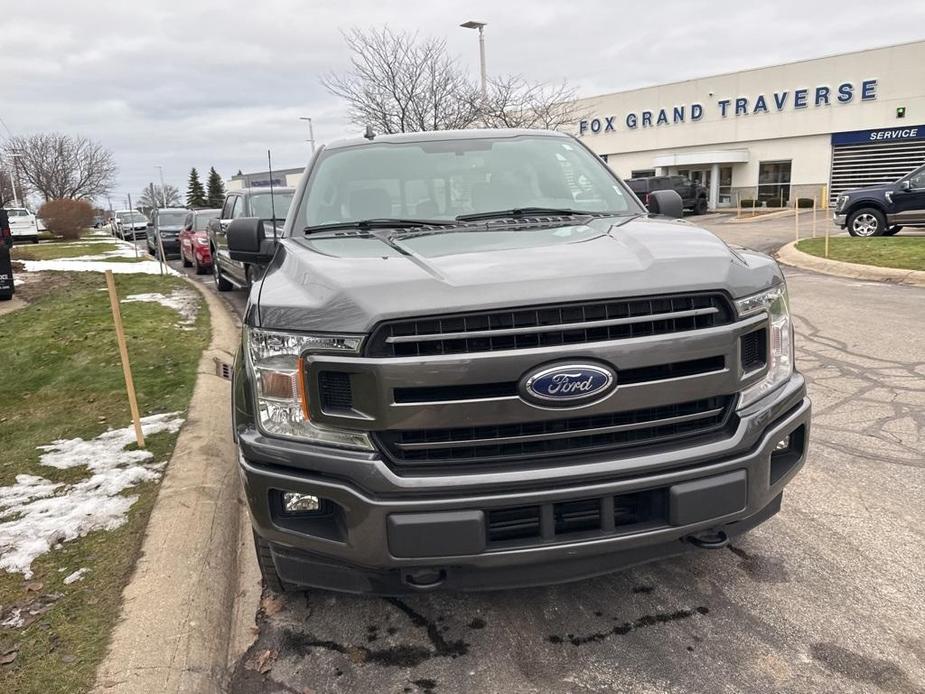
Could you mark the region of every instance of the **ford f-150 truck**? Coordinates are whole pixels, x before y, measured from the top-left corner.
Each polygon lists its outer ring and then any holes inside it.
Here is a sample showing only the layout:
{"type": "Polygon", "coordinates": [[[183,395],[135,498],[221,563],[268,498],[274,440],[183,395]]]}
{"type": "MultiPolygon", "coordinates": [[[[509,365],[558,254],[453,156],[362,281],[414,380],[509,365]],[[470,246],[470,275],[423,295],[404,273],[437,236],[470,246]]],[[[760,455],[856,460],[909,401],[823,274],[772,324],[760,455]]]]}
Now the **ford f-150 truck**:
{"type": "Polygon", "coordinates": [[[271,590],[311,587],[386,595],[440,588],[467,590],[534,585],[578,579],[701,548],[717,548],[776,514],[783,490],[805,461],[811,404],[794,362],[793,331],[784,276],[771,257],[727,245],[712,234],[680,219],[681,202],[674,190],[651,193],[648,208],[580,141],[564,134],[528,130],[475,130],[394,135],[337,142],[317,151],[297,188],[283,226],[264,218],[233,219],[226,228],[229,257],[261,268],[251,289],[233,379],[234,430],[261,571],[271,590]]]}
{"type": "Polygon", "coordinates": [[[899,232],[904,226],[915,227],[925,227],[925,166],[921,166],[893,183],[871,186],[847,191],[837,197],[833,215],[833,222],[843,229],[847,228],[850,235],[859,237],[890,236],[899,232]]]}

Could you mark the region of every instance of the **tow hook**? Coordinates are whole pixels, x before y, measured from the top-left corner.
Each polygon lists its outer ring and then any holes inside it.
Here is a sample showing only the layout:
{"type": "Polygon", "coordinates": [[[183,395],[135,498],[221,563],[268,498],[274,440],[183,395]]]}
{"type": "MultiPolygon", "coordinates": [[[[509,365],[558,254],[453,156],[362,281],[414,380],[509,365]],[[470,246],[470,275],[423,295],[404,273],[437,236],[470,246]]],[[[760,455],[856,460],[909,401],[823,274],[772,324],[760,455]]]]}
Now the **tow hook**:
{"type": "Polygon", "coordinates": [[[425,568],[423,569],[408,569],[402,571],[402,576],[405,584],[417,590],[424,591],[436,589],[446,580],[446,569],[435,569],[425,568]]]}
{"type": "Polygon", "coordinates": [[[704,549],[721,549],[729,544],[729,537],[723,530],[709,530],[697,534],[686,536],[685,540],[698,547],[704,549]]]}

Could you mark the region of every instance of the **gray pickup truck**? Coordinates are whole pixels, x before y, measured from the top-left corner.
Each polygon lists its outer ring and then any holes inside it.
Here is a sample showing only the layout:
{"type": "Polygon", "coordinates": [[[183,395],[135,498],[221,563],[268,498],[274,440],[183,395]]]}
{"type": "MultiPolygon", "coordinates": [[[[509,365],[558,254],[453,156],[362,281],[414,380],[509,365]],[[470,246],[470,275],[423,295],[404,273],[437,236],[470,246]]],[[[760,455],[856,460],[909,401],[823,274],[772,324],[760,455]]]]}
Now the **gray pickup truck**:
{"type": "Polygon", "coordinates": [[[262,574],[272,591],[312,587],[388,595],[435,589],[477,590],[569,581],[703,548],[719,548],[780,510],[783,489],[805,462],[811,412],[803,377],[794,369],[793,332],[784,277],[771,257],[729,246],[705,230],[679,219],[681,203],[673,190],[650,194],[649,209],[581,142],[565,134],[525,130],[474,130],[396,135],[337,142],[317,151],[306,171],[283,227],[261,218],[234,219],[226,230],[230,258],[263,268],[250,292],[233,384],[235,434],[262,574]]]}

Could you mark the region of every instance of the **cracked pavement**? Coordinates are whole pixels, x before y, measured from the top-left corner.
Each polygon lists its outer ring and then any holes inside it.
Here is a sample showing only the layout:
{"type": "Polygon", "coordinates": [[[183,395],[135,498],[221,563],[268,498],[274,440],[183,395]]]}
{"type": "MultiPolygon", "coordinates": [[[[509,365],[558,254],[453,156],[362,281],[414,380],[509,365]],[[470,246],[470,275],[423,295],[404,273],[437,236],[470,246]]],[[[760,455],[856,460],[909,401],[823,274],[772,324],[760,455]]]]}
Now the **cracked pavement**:
{"type": "MultiPolygon", "coordinates": [[[[851,280],[787,270],[797,334],[798,366],[806,376],[815,410],[810,453],[805,467],[787,488],[781,513],[723,550],[692,554],[589,580],[552,587],[478,594],[429,593],[394,600],[317,592],[264,597],[259,637],[235,670],[230,690],[237,693],[314,692],[743,692],[925,692],[925,316],[925,290],[851,280]]],[[[712,226],[722,237],[767,250],[792,238],[792,221],[778,224],[712,226]]]]}

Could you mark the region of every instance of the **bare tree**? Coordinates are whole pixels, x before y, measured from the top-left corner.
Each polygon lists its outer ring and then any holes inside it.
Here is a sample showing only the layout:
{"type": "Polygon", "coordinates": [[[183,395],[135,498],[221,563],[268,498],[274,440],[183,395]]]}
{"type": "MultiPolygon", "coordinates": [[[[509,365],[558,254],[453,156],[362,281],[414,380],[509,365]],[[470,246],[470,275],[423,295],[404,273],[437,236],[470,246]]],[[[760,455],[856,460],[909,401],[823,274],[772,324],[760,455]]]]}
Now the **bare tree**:
{"type": "Polygon", "coordinates": [[[137,205],[144,209],[154,209],[168,207],[183,207],[182,199],[178,189],[170,184],[165,184],[163,188],[151,182],[144,189],[137,201],[137,205]]]}
{"type": "Polygon", "coordinates": [[[578,107],[576,90],[563,82],[559,84],[532,83],[520,76],[501,76],[489,80],[486,98],[482,105],[479,122],[483,127],[500,128],[535,128],[555,130],[577,123],[583,116],[582,110],[578,107]]]}
{"type": "Polygon", "coordinates": [[[445,41],[434,38],[421,38],[416,34],[385,29],[365,32],[355,28],[344,34],[344,39],[351,52],[352,71],[342,74],[330,73],[322,78],[323,84],[330,92],[347,100],[349,120],[360,126],[371,125],[376,132],[391,133],[464,128],[474,125],[478,116],[478,89],[458,65],[458,61],[447,54],[445,41]]]}
{"type": "Polygon", "coordinates": [[[354,28],[343,36],[351,55],[352,70],[343,74],[331,73],[322,78],[323,85],[333,94],[347,100],[349,120],[360,127],[371,126],[376,132],[389,133],[476,127],[515,127],[557,129],[577,122],[582,116],[575,104],[576,92],[565,83],[559,84],[532,83],[519,76],[501,76],[490,79],[487,96],[483,98],[477,85],[459,65],[458,60],[448,55],[444,40],[396,31],[387,28],[365,32],[354,28]]]}
{"type": "Polygon", "coordinates": [[[4,146],[6,156],[18,153],[18,168],[21,179],[46,200],[65,198],[91,198],[103,195],[111,190],[117,171],[111,152],[100,144],[82,136],[74,136],[57,133],[42,133],[34,135],[11,137],[4,146]]]}

